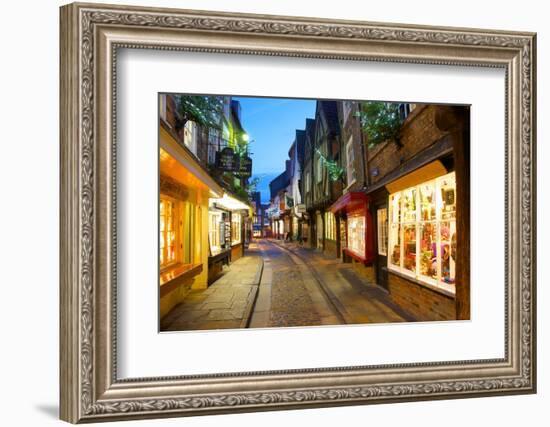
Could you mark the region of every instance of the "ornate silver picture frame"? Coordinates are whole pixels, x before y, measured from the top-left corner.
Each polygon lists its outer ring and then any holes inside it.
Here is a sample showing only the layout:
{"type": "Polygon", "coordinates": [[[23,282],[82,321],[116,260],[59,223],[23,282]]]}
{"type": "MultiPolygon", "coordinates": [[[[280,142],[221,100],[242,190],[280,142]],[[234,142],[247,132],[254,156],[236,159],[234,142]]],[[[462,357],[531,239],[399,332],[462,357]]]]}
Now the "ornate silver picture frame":
{"type": "Polygon", "coordinates": [[[61,154],[60,257],[60,418],[71,423],[300,408],[528,393],[536,392],[536,212],[535,149],[536,37],[533,33],[447,28],[275,16],[253,15],[76,3],[61,7],[60,150],[61,154]],[[122,48],[182,51],[345,60],[501,68],[506,74],[502,95],[505,100],[505,197],[504,300],[504,358],[455,361],[281,370],[147,378],[120,379],[117,374],[117,286],[116,84],[117,50],[122,48]]]}

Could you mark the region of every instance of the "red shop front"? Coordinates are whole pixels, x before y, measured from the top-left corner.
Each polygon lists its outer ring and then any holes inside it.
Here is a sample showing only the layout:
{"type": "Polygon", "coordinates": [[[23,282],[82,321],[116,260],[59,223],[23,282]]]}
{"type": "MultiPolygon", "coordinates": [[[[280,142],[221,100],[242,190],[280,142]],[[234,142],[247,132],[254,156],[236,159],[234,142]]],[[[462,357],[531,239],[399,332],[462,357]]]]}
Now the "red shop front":
{"type": "Polygon", "coordinates": [[[364,192],[350,192],[343,195],[329,208],[331,212],[345,219],[345,227],[341,228],[340,238],[344,254],[366,265],[372,264],[374,258],[373,225],[372,216],[369,210],[369,198],[364,192]]]}

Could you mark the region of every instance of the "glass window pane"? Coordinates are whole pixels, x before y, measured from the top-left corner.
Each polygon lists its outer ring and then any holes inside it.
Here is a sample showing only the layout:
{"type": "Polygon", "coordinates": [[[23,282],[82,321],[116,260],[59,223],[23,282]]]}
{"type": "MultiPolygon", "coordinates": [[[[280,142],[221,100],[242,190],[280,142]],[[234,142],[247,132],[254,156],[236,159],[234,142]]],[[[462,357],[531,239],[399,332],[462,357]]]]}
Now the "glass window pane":
{"type": "Polygon", "coordinates": [[[455,221],[442,221],[440,227],[441,261],[441,280],[446,283],[455,283],[455,271],[456,249],[456,225],[455,221]]]}
{"type": "Polygon", "coordinates": [[[377,209],[377,220],[378,228],[377,226],[378,242],[378,252],[380,255],[387,256],[387,233],[388,229],[387,218],[387,208],[377,209]]]}
{"type": "Polygon", "coordinates": [[[441,203],[441,219],[445,220],[454,219],[456,215],[456,188],[455,173],[450,173],[452,174],[447,175],[439,180],[441,203]]]}
{"type": "Polygon", "coordinates": [[[399,224],[392,224],[390,230],[391,253],[390,262],[394,265],[398,267],[400,266],[401,252],[401,243],[400,234],[401,230],[399,224]]]}
{"type": "Polygon", "coordinates": [[[348,249],[356,253],[361,256],[365,257],[365,216],[354,216],[348,218],[348,249]]]}
{"type": "Polygon", "coordinates": [[[401,195],[402,194],[398,193],[393,195],[390,198],[390,206],[391,216],[390,220],[392,223],[396,223],[396,224],[400,222],[400,208],[401,202],[400,204],[401,195]]]}
{"type": "Polygon", "coordinates": [[[411,189],[404,190],[403,193],[402,216],[403,214],[402,222],[416,222],[416,188],[409,188],[411,189]]]}
{"type": "Polygon", "coordinates": [[[404,233],[403,240],[404,246],[403,263],[403,267],[408,270],[415,272],[416,270],[416,225],[407,225],[402,228],[404,233]]]}
{"type": "Polygon", "coordinates": [[[436,223],[425,223],[420,226],[420,274],[437,280],[437,253],[436,249],[437,245],[437,230],[436,223]]]}
{"type": "Polygon", "coordinates": [[[436,215],[435,192],[435,183],[431,182],[420,186],[420,198],[421,220],[424,221],[434,220],[436,215]]]}

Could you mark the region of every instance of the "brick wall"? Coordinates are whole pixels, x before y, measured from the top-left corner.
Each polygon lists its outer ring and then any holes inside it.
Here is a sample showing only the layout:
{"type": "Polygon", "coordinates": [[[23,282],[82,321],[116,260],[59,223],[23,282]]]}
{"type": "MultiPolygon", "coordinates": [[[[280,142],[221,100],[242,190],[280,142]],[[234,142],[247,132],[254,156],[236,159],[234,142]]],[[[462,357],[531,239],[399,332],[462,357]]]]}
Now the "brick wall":
{"type": "Polygon", "coordinates": [[[439,130],[435,123],[435,113],[439,107],[435,105],[431,105],[425,106],[419,105],[412,111],[404,122],[401,134],[401,146],[392,141],[376,145],[368,150],[370,177],[371,184],[374,184],[380,180],[386,175],[400,166],[400,164],[408,160],[443,137],[445,133],[439,130]],[[373,177],[373,173],[377,168],[378,174],[373,177]]]}
{"type": "Polygon", "coordinates": [[[356,191],[362,188],[364,180],[363,162],[362,157],[364,153],[361,146],[362,144],[360,122],[356,115],[358,111],[358,106],[357,102],[351,102],[351,107],[348,115],[344,118],[343,102],[338,102],[339,112],[339,116],[341,121],[342,135],[342,154],[341,152],[342,166],[344,169],[344,178],[346,191],[356,191]],[[348,172],[347,169],[347,159],[346,146],[351,136],[354,155],[353,166],[355,170],[356,181],[353,184],[347,181],[348,172]]]}
{"type": "Polygon", "coordinates": [[[372,284],[376,283],[375,272],[373,266],[368,266],[354,259],[351,260],[354,272],[358,275],[372,284]]]}
{"type": "Polygon", "coordinates": [[[323,252],[327,255],[333,257],[337,257],[337,245],[336,241],[332,240],[325,239],[325,245],[324,250],[323,252]]]}
{"type": "Polygon", "coordinates": [[[389,272],[388,275],[388,283],[390,296],[394,302],[410,313],[420,321],[447,320],[453,320],[456,318],[455,307],[455,299],[442,294],[389,272]]]}
{"type": "Polygon", "coordinates": [[[237,260],[242,257],[243,253],[243,247],[242,243],[231,247],[231,261],[233,262],[237,260]]]}

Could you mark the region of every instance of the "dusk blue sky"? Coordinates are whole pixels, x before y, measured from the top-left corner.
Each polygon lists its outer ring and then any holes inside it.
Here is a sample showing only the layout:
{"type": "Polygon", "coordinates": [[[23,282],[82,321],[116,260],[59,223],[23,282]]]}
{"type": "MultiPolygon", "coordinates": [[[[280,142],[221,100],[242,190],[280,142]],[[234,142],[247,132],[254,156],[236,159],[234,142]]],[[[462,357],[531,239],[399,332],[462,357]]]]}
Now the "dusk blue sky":
{"type": "Polygon", "coordinates": [[[262,201],[269,201],[268,187],[269,181],[279,174],[284,170],[284,163],[288,156],[288,151],[295,137],[295,129],[305,129],[305,118],[314,118],[316,100],[307,100],[275,98],[232,97],[241,103],[241,116],[244,128],[253,142],[250,145],[253,162],[253,175],[262,179],[258,188],[262,193],[262,201]]]}

